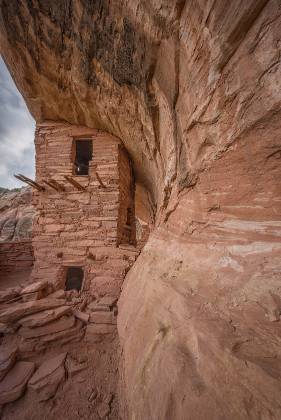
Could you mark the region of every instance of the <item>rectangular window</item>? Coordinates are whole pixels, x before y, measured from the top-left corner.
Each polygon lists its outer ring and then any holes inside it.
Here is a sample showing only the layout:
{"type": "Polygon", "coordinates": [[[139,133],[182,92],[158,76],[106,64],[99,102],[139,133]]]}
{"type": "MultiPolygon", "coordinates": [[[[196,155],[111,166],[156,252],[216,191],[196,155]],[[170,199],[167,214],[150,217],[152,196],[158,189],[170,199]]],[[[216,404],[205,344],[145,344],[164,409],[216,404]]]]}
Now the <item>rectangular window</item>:
{"type": "Polygon", "coordinates": [[[81,267],[67,267],[66,276],[65,287],[65,291],[74,290],[80,291],[82,286],[84,274],[83,268],[81,267]]]}
{"type": "Polygon", "coordinates": [[[92,140],[84,139],[76,139],[78,140],[74,140],[74,174],[77,175],[88,175],[89,173],[89,163],[92,159],[92,140]]]}

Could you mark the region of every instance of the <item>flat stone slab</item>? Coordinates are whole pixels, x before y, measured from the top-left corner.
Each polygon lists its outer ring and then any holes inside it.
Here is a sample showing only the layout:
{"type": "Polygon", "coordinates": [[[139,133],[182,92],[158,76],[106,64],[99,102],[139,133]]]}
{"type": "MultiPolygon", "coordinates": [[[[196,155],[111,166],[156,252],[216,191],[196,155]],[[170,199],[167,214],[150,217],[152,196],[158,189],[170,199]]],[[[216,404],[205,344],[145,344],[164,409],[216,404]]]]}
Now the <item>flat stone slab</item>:
{"type": "Polygon", "coordinates": [[[78,319],[84,323],[86,324],[90,321],[89,320],[90,315],[84,312],[77,310],[73,310],[73,315],[78,319]]]}
{"type": "Polygon", "coordinates": [[[21,288],[19,287],[12,287],[14,288],[9,288],[5,290],[1,291],[0,292],[0,303],[8,301],[13,299],[19,296],[21,292],[21,288]]]}
{"type": "MultiPolygon", "coordinates": [[[[75,338],[79,337],[81,328],[82,328],[82,323],[78,320],[73,327],[65,330],[46,335],[40,337],[40,342],[39,347],[35,348],[39,350],[43,345],[43,347],[50,343],[60,344],[61,343],[70,341],[75,338]]],[[[39,339],[35,340],[38,344],[38,340],[39,339]]]]}
{"type": "Polygon", "coordinates": [[[46,281],[41,281],[35,282],[27,286],[21,290],[21,294],[27,294],[37,292],[47,288],[48,286],[48,281],[44,280],[46,281]]]}
{"type": "Polygon", "coordinates": [[[32,338],[36,338],[59,332],[66,330],[67,330],[73,327],[75,323],[75,319],[72,315],[71,317],[63,317],[41,327],[30,328],[26,327],[21,327],[18,332],[21,337],[28,339],[32,338]]]}
{"type": "Polygon", "coordinates": [[[42,363],[41,365],[31,378],[28,384],[28,388],[36,392],[37,396],[40,401],[44,401],[54,396],[60,384],[65,378],[65,368],[64,366],[67,353],[65,352],[42,363]]]}
{"type": "Polygon", "coordinates": [[[65,298],[66,294],[64,290],[63,289],[59,289],[61,290],[58,290],[48,295],[48,298],[61,299],[65,298]]]}
{"type": "Polygon", "coordinates": [[[110,296],[105,296],[97,300],[97,305],[102,306],[112,306],[116,303],[118,299],[116,297],[110,296]]]}
{"type": "Polygon", "coordinates": [[[15,329],[10,325],[2,323],[0,323],[0,334],[11,334],[15,332],[15,329]]]}
{"type": "Polygon", "coordinates": [[[42,290],[40,290],[35,292],[23,294],[22,297],[22,302],[27,302],[31,301],[38,300],[44,297],[44,294],[42,290]]]}
{"type": "Polygon", "coordinates": [[[35,368],[35,363],[30,362],[19,361],[21,362],[17,362],[0,383],[0,404],[5,404],[16,400],[22,395],[25,390],[25,388],[29,379],[33,373],[35,368]]]}
{"type": "Polygon", "coordinates": [[[2,380],[15,363],[17,354],[17,346],[3,346],[2,344],[0,351],[0,381],[2,380]]]}
{"type": "Polygon", "coordinates": [[[46,298],[38,300],[24,303],[18,303],[10,305],[7,309],[1,310],[0,315],[0,323],[11,323],[16,321],[25,316],[42,311],[53,308],[59,307],[65,305],[65,300],[61,299],[51,299],[46,298]]]}
{"type": "Polygon", "coordinates": [[[113,312],[103,311],[104,312],[100,311],[96,312],[92,312],[89,319],[90,323],[103,324],[115,324],[117,323],[117,319],[116,316],[114,316],[113,312]]]}
{"type": "Polygon", "coordinates": [[[70,306],[63,306],[58,308],[57,308],[40,312],[34,314],[23,318],[19,320],[19,324],[23,326],[23,327],[27,327],[31,328],[38,327],[45,325],[53,321],[58,319],[63,316],[68,314],[72,311],[70,306]]]}
{"type": "Polygon", "coordinates": [[[106,311],[110,312],[111,310],[110,306],[99,305],[95,302],[91,302],[88,306],[89,309],[94,312],[102,311],[102,312],[106,311]]]}

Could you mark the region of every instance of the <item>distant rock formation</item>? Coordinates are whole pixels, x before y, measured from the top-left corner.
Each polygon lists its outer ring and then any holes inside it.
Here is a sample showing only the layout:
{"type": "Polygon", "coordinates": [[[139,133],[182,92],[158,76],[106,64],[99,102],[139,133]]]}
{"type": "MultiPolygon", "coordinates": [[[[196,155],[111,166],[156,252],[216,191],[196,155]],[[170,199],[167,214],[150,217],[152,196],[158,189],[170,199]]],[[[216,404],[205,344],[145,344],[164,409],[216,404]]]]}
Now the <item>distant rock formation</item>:
{"type": "Polygon", "coordinates": [[[31,188],[27,187],[24,187],[18,190],[7,190],[1,193],[0,194],[0,242],[11,242],[31,239],[32,222],[35,214],[35,211],[31,203],[31,188]]]}

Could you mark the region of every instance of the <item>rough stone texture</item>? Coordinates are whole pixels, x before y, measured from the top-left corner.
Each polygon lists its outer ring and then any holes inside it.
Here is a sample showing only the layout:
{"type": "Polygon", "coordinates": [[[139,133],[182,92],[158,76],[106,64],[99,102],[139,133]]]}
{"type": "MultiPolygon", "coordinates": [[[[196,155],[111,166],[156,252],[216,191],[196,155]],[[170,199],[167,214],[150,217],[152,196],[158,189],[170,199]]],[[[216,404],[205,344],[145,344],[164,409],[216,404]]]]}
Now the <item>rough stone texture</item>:
{"type": "Polygon", "coordinates": [[[21,290],[21,288],[19,287],[11,287],[13,288],[9,288],[0,291],[0,303],[8,302],[9,301],[20,296],[21,290]]]}
{"type": "Polygon", "coordinates": [[[138,185],[136,199],[142,212],[141,220],[156,222],[157,227],[126,280],[119,306],[119,331],[123,348],[123,418],[185,420],[187,415],[191,419],[277,419],[281,418],[280,397],[280,234],[280,105],[281,101],[280,76],[280,0],[225,1],[203,0],[183,1],[143,0],[52,2],[2,0],[1,41],[2,53],[36,120],[63,120],[105,130],[122,139],[131,156],[138,185]]]}
{"type": "Polygon", "coordinates": [[[0,278],[1,282],[0,287],[2,286],[7,274],[16,273],[25,270],[30,270],[33,264],[33,252],[31,242],[31,237],[32,225],[35,212],[31,202],[31,190],[28,186],[17,191],[10,191],[0,194],[0,278]]]}
{"type": "Polygon", "coordinates": [[[24,187],[17,191],[10,191],[0,194],[0,242],[22,241],[31,239],[32,223],[35,211],[31,203],[31,189],[28,187],[24,187]]]}
{"type": "Polygon", "coordinates": [[[5,308],[0,311],[0,322],[7,323],[12,323],[28,315],[34,314],[34,313],[43,311],[47,309],[51,309],[59,307],[65,305],[65,300],[61,299],[50,299],[47,298],[39,300],[22,303],[17,303],[7,307],[7,309],[5,308]]]}
{"type": "Polygon", "coordinates": [[[69,329],[73,327],[75,323],[75,318],[73,317],[62,317],[58,320],[56,320],[49,323],[43,326],[30,328],[28,327],[21,327],[18,333],[20,336],[27,339],[32,338],[36,338],[60,332],[69,329]]]}
{"type": "Polygon", "coordinates": [[[21,272],[25,270],[29,270],[32,268],[34,259],[33,255],[33,251],[32,247],[31,240],[21,240],[23,241],[5,242],[0,243],[0,273],[1,287],[4,281],[8,274],[21,272]]]}
{"type": "Polygon", "coordinates": [[[91,323],[102,324],[116,324],[116,316],[111,312],[105,312],[99,311],[101,312],[95,312],[91,313],[90,317],[90,321],[91,323]]]}
{"type": "Polygon", "coordinates": [[[72,311],[70,306],[64,306],[51,310],[47,310],[22,318],[18,321],[21,326],[32,328],[42,326],[47,324],[59,318],[64,315],[68,314],[72,311]]]}
{"type": "Polygon", "coordinates": [[[18,347],[9,345],[3,346],[2,344],[1,348],[0,357],[0,381],[2,381],[5,376],[14,364],[16,360],[17,352],[17,348],[18,347]]]}
{"type": "Polygon", "coordinates": [[[5,404],[17,400],[23,393],[26,387],[27,383],[35,368],[35,363],[30,362],[19,361],[14,366],[0,383],[0,404],[5,404]]]}
{"type": "Polygon", "coordinates": [[[36,292],[41,291],[45,289],[47,289],[48,285],[48,281],[47,280],[43,280],[31,284],[25,287],[21,290],[21,293],[22,295],[36,292]]]}
{"type": "Polygon", "coordinates": [[[33,280],[47,279],[57,287],[65,287],[67,266],[82,266],[84,271],[83,289],[92,287],[97,295],[110,292],[118,296],[126,269],[130,267],[130,261],[125,260],[126,252],[119,251],[116,247],[120,244],[135,242],[134,193],[134,187],[130,162],[126,153],[119,140],[108,134],[84,127],[72,126],[68,124],[48,122],[38,125],[35,138],[36,150],[36,179],[39,184],[44,185],[43,181],[55,180],[65,191],[57,191],[47,186],[45,191],[41,192],[35,191],[33,195],[33,202],[38,214],[34,224],[32,244],[34,251],[35,260],[32,276],[33,280]],[[89,165],[89,175],[79,176],[73,176],[74,164],[73,160],[74,138],[87,138],[92,140],[93,155],[89,165]],[[64,176],[70,176],[85,189],[81,191],[67,182],[64,176]],[[96,273],[107,275],[110,280],[106,289],[96,273]],[[131,217],[127,225],[127,209],[131,210],[131,217]],[[98,252],[103,252],[102,260],[97,256],[98,252]]]}
{"type": "Polygon", "coordinates": [[[65,370],[64,365],[67,353],[64,353],[51,359],[49,359],[42,363],[42,364],[31,378],[28,383],[28,388],[35,392],[37,397],[39,401],[43,401],[47,400],[55,395],[59,386],[65,378],[65,370]]]}

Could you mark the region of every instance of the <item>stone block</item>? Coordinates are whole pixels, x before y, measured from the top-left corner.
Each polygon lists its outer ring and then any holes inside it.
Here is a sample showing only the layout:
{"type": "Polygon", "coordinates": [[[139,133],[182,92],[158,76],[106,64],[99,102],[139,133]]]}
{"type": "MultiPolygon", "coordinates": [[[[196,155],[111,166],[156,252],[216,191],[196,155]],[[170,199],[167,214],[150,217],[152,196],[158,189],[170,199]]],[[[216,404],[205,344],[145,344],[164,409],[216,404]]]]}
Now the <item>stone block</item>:
{"type": "Polygon", "coordinates": [[[73,317],[65,317],[65,316],[57,320],[56,320],[45,325],[44,326],[31,328],[27,327],[21,327],[18,332],[20,336],[26,339],[35,338],[60,332],[66,330],[67,330],[73,327],[75,323],[75,318],[73,317]]]}
{"type": "Polygon", "coordinates": [[[61,317],[70,313],[71,311],[71,307],[69,306],[61,306],[63,307],[56,308],[52,310],[46,310],[23,318],[19,320],[19,324],[25,327],[31,328],[43,326],[51,322],[56,320],[61,317]]]}
{"type": "Polygon", "coordinates": [[[18,361],[13,367],[6,375],[0,383],[0,404],[5,404],[16,400],[24,393],[27,383],[29,379],[33,373],[35,368],[35,364],[31,362],[18,361]]]}
{"type": "Polygon", "coordinates": [[[0,381],[2,381],[2,380],[15,363],[17,354],[17,346],[5,345],[7,346],[2,345],[1,347],[0,356],[0,381]]]}
{"type": "Polygon", "coordinates": [[[45,281],[41,281],[35,282],[25,287],[21,290],[21,294],[28,294],[40,291],[47,288],[48,286],[48,281],[44,280],[45,281]]]}
{"type": "Polygon", "coordinates": [[[78,319],[84,323],[87,324],[89,320],[89,314],[86,313],[78,310],[73,310],[73,315],[78,319]]]}
{"type": "Polygon", "coordinates": [[[100,311],[96,312],[92,312],[90,315],[89,321],[90,323],[101,324],[109,324],[113,325],[117,323],[117,319],[113,312],[103,311],[100,311]]]}
{"type": "Polygon", "coordinates": [[[89,324],[86,329],[85,337],[85,341],[90,343],[93,342],[99,341],[102,337],[103,336],[116,332],[116,328],[114,325],[106,324],[89,324]]]}
{"type": "Polygon", "coordinates": [[[47,360],[41,364],[41,365],[31,378],[28,383],[28,388],[36,393],[37,397],[39,401],[44,401],[49,399],[55,395],[59,386],[65,378],[65,368],[64,366],[67,353],[62,353],[62,354],[47,360]]]}
{"type": "Polygon", "coordinates": [[[45,298],[40,300],[23,303],[18,303],[14,304],[7,309],[1,310],[0,315],[0,322],[5,323],[11,323],[16,321],[28,315],[42,311],[48,309],[54,308],[65,305],[65,300],[59,299],[51,299],[45,298]]]}

